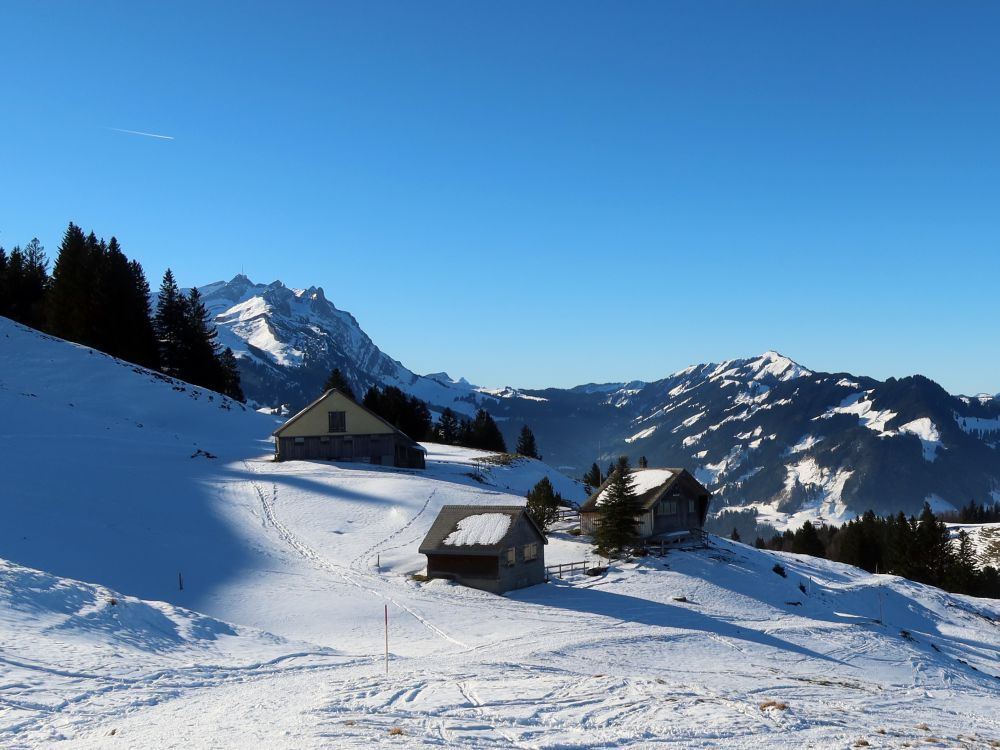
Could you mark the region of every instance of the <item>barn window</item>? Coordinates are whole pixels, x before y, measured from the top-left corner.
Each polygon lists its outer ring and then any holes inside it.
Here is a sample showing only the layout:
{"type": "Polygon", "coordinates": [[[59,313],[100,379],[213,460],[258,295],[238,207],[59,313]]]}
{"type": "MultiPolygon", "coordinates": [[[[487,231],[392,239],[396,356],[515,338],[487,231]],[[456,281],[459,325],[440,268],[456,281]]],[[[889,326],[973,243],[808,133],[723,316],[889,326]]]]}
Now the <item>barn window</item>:
{"type": "Polygon", "coordinates": [[[533,542],[523,546],[523,556],[525,561],[532,561],[538,558],[538,544],[533,542]]]}
{"type": "Polygon", "coordinates": [[[509,547],[506,551],[506,566],[514,566],[516,563],[516,547],[509,547]]]}
{"type": "Polygon", "coordinates": [[[323,443],[329,443],[330,439],[329,436],[321,436],[320,438],[320,442],[323,443]]]}
{"type": "Polygon", "coordinates": [[[295,437],[294,440],[294,444],[299,445],[304,444],[306,438],[302,437],[295,437]]]}
{"type": "Polygon", "coordinates": [[[341,433],[346,432],[346,412],[342,411],[332,411],[328,413],[328,431],[332,433],[341,433]]]}

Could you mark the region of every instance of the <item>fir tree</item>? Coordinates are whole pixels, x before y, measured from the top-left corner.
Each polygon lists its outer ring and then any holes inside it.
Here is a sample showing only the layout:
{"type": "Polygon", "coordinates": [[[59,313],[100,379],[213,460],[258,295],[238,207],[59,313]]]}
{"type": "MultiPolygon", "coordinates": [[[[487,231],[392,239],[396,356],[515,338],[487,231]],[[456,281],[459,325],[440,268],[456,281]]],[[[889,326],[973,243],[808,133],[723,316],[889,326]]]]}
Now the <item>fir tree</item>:
{"type": "Polygon", "coordinates": [[[439,420],[434,429],[434,439],[441,444],[450,445],[456,444],[459,438],[460,423],[454,412],[449,408],[446,407],[442,412],[439,420]]]}
{"type": "Polygon", "coordinates": [[[515,452],[519,455],[540,460],[541,456],[538,452],[534,435],[530,428],[525,424],[521,430],[516,447],[515,452]]]}
{"type": "Polygon", "coordinates": [[[917,526],[915,540],[915,562],[914,579],[935,586],[944,586],[948,570],[952,562],[952,551],[947,527],[935,517],[929,505],[925,502],[917,526]]]}
{"type": "Polygon", "coordinates": [[[324,393],[332,389],[336,389],[350,399],[355,400],[353,389],[339,368],[335,367],[331,372],[326,381],[323,387],[324,393]]]}
{"type": "Polygon", "coordinates": [[[597,507],[598,517],[593,539],[598,550],[610,557],[619,557],[632,545],[637,536],[640,523],[639,518],[641,511],[637,501],[627,458],[623,455],[618,461],[597,507]]]}
{"type": "Polygon", "coordinates": [[[548,477],[544,477],[526,494],[526,510],[542,531],[547,533],[550,526],[557,520],[559,508],[562,502],[561,496],[555,492],[548,477]]]}
{"type": "Polygon", "coordinates": [[[159,349],[150,309],[150,288],[141,264],[135,260],[130,260],[129,265],[131,283],[127,305],[130,322],[130,352],[129,361],[153,369],[159,369],[159,349]]]}
{"type": "Polygon", "coordinates": [[[210,319],[210,315],[205,307],[197,288],[192,288],[183,303],[184,322],[181,341],[181,379],[186,381],[221,393],[224,388],[224,379],[217,340],[217,332],[210,319]]]}
{"type": "Polygon", "coordinates": [[[414,440],[424,440],[430,432],[432,423],[431,415],[426,403],[413,396],[408,396],[395,386],[388,386],[381,390],[373,385],[366,394],[362,402],[364,406],[392,424],[414,440]]]}
{"type": "Polygon", "coordinates": [[[9,256],[0,247],[0,314],[33,328],[40,329],[45,328],[45,298],[49,283],[47,270],[48,262],[43,248],[35,237],[23,250],[19,247],[14,247],[9,256]]]}
{"type": "Polygon", "coordinates": [[[595,462],[587,473],[582,478],[588,495],[601,486],[604,480],[599,467],[597,463],[595,462]]]}
{"type": "Polygon", "coordinates": [[[741,538],[739,533],[736,527],[734,527],[729,537],[731,541],[737,542],[741,542],[741,538]]]}
{"type": "Polygon", "coordinates": [[[948,589],[955,591],[968,593],[972,591],[977,573],[976,556],[971,539],[964,529],[958,532],[958,546],[954,553],[954,558],[948,573],[948,589]]]}
{"type": "Polygon", "coordinates": [[[504,439],[494,420],[485,409],[480,408],[477,412],[469,427],[469,434],[467,447],[477,448],[483,450],[499,452],[506,452],[506,447],[504,439]]]}
{"type": "Polygon", "coordinates": [[[223,386],[222,393],[231,398],[242,403],[246,401],[241,385],[241,379],[238,365],[238,361],[231,348],[227,347],[220,356],[220,362],[223,378],[223,386]]]}
{"type": "Polygon", "coordinates": [[[811,522],[807,520],[794,535],[792,551],[798,554],[805,554],[820,557],[824,557],[825,549],[817,534],[816,529],[811,522]]]}
{"type": "Polygon", "coordinates": [[[94,287],[93,257],[98,250],[96,238],[85,236],[81,228],[70,223],[65,233],[54,264],[47,302],[47,312],[48,330],[55,335],[78,343],[90,345],[92,337],[94,287]]]}
{"type": "Polygon", "coordinates": [[[160,287],[154,319],[154,329],[158,340],[161,369],[165,374],[180,378],[183,367],[182,342],[185,336],[186,316],[185,303],[169,267],[163,277],[160,287]]]}
{"type": "Polygon", "coordinates": [[[639,468],[644,469],[648,468],[648,461],[645,455],[641,455],[638,461],[639,468]]]}

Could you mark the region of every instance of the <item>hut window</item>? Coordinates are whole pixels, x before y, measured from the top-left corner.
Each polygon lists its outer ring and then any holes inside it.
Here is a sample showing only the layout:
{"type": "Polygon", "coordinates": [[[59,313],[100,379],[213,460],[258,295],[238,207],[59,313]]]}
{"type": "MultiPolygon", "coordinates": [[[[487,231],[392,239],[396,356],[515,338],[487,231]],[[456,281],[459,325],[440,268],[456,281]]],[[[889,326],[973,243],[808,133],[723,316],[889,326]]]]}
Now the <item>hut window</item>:
{"type": "Polygon", "coordinates": [[[299,445],[304,444],[305,440],[304,437],[295,437],[294,440],[294,444],[299,445]]]}
{"type": "Polygon", "coordinates": [[[329,436],[321,436],[320,438],[320,442],[323,443],[329,443],[330,439],[329,436]]]}
{"type": "Polygon", "coordinates": [[[676,500],[666,500],[661,502],[661,513],[665,515],[676,515],[678,509],[676,500]]]}
{"type": "Polygon", "coordinates": [[[329,427],[328,431],[332,433],[341,433],[346,432],[346,412],[342,411],[332,411],[328,413],[328,423],[329,427]]]}
{"type": "Polygon", "coordinates": [[[689,499],[688,502],[688,512],[693,514],[696,510],[696,501],[693,499],[689,499]]]}
{"type": "Polygon", "coordinates": [[[506,551],[506,566],[514,566],[516,563],[516,547],[509,547],[506,551]]]}
{"type": "Polygon", "coordinates": [[[532,561],[538,558],[538,547],[537,543],[530,543],[523,546],[523,556],[525,561],[532,561]]]}

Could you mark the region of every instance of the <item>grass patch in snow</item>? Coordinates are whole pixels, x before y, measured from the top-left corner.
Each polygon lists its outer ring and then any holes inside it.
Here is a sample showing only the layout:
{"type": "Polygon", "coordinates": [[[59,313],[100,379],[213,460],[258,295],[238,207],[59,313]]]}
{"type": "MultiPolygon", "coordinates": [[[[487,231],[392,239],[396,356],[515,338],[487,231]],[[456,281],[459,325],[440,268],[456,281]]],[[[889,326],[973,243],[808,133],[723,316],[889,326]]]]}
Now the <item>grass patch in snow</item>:
{"type": "Polygon", "coordinates": [[[526,458],[517,454],[507,453],[497,453],[475,459],[477,463],[487,464],[499,466],[511,466],[518,462],[526,458]]]}
{"type": "Polygon", "coordinates": [[[770,710],[772,709],[782,711],[787,710],[787,704],[781,701],[769,700],[759,704],[759,710],[764,711],[770,710]]]}

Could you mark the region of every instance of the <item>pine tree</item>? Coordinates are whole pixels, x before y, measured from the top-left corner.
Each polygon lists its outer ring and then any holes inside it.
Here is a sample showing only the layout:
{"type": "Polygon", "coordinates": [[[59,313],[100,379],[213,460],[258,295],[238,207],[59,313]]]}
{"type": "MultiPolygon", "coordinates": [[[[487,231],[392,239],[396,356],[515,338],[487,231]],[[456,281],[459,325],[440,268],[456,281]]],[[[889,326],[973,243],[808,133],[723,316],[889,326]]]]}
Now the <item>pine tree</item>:
{"type": "Polygon", "coordinates": [[[595,544],[598,550],[610,557],[617,557],[622,555],[636,539],[640,523],[639,518],[641,511],[636,498],[633,480],[630,473],[627,457],[621,456],[611,474],[611,478],[598,502],[597,509],[599,514],[593,538],[595,544]]]}
{"type": "Polygon", "coordinates": [[[434,439],[441,444],[450,445],[456,444],[459,438],[460,425],[458,419],[455,414],[451,409],[446,407],[442,412],[439,420],[434,430],[434,439]]]}
{"type": "Polygon", "coordinates": [[[408,396],[395,386],[388,386],[381,390],[373,385],[364,396],[363,405],[399,429],[415,441],[424,440],[431,431],[432,419],[429,409],[425,403],[413,396],[408,396]]]}
{"type": "Polygon", "coordinates": [[[53,269],[47,304],[47,314],[48,330],[54,335],[83,344],[90,344],[92,331],[94,290],[93,257],[98,250],[96,238],[85,236],[81,228],[70,223],[64,235],[53,269]]]}
{"type": "Polygon", "coordinates": [[[322,388],[324,393],[332,389],[336,389],[351,400],[355,400],[353,389],[339,368],[335,367],[331,372],[322,388]]]}
{"type": "Polygon", "coordinates": [[[886,571],[891,573],[909,578],[913,576],[913,554],[915,543],[915,531],[916,521],[912,518],[908,520],[901,510],[895,517],[887,521],[886,550],[886,571]]]}
{"type": "Polygon", "coordinates": [[[794,536],[792,550],[794,553],[811,555],[817,557],[824,557],[824,546],[818,536],[815,527],[811,522],[806,520],[794,536]]]}
{"type": "Polygon", "coordinates": [[[734,527],[729,537],[731,541],[737,542],[741,542],[741,538],[739,533],[736,527],[734,527]]]}
{"type": "Polygon", "coordinates": [[[639,468],[643,469],[648,468],[648,461],[645,455],[641,456],[640,457],[638,462],[639,468]]]}
{"type": "Polygon", "coordinates": [[[949,536],[946,525],[937,519],[926,501],[917,525],[915,545],[916,567],[913,575],[916,580],[936,586],[944,586],[953,557],[949,536]]]}
{"type": "Polygon", "coordinates": [[[165,374],[175,377],[180,377],[183,368],[182,341],[185,335],[186,317],[185,303],[169,267],[163,277],[160,287],[154,321],[154,328],[158,340],[161,369],[165,374]]]}
{"type": "Polygon", "coordinates": [[[48,262],[43,249],[36,237],[23,249],[14,246],[9,256],[0,247],[0,314],[33,328],[40,329],[45,328],[45,298],[49,283],[47,270],[48,262]]]}
{"type": "Polygon", "coordinates": [[[976,555],[971,539],[964,529],[958,532],[958,547],[954,554],[953,562],[948,573],[948,590],[972,595],[977,575],[976,555]]]}
{"type": "Polygon", "coordinates": [[[231,348],[226,347],[220,356],[220,362],[223,378],[223,386],[222,393],[227,396],[239,402],[244,403],[246,399],[241,386],[241,378],[237,359],[231,348]]]}
{"type": "Polygon", "coordinates": [[[515,451],[519,455],[540,460],[541,456],[538,452],[534,435],[530,428],[525,424],[521,430],[515,451]]]}
{"type": "Polygon", "coordinates": [[[562,500],[561,496],[555,492],[548,477],[544,477],[526,494],[526,510],[542,531],[547,533],[550,526],[557,520],[559,508],[562,500]]]}
{"type": "Polygon", "coordinates": [[[128,263],[131,282],[128,293],[127,309],[130,322],[129,330],[130,342],[128,360],[151,369],[158,369],[160,365],[158,343],[152,319],[150,307],[150,288],[141,264],[134,259],[128,263]]]}
{"type": "Polygon", "coordinates": [[[587,473],[582,478],[588,495],[601,486],[604,480],[599,467],[597,463],[595,462],[587,473]]]}
{"type": "Polygon", "coordinates": [[[224,387],[224,380],[218,345],[216,341],[217,333],[197,288],[192,288],[183,304],[184,320],[181,342],[181,379],[215,391],[222,392],[224,387]]]}
{"type": "Polygon", "coordinates": [[[8,257],[5,249],[0,245],[0,316],[11,317],[9,310],[10,306],[10,297],[11,293],[8,278],[8,257]]]}
{"type": "Polygon", "coordinates": [[[494,420],[485,409],[480,408],[477,412],[470,425],[469,447],[490,451],[506,452],[506,447],[504,439],[494,420]]]}

